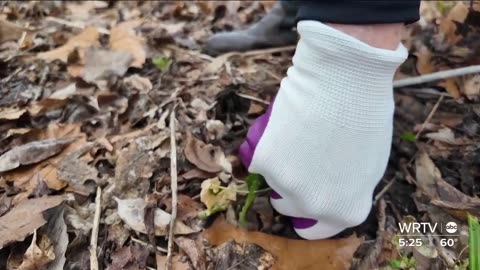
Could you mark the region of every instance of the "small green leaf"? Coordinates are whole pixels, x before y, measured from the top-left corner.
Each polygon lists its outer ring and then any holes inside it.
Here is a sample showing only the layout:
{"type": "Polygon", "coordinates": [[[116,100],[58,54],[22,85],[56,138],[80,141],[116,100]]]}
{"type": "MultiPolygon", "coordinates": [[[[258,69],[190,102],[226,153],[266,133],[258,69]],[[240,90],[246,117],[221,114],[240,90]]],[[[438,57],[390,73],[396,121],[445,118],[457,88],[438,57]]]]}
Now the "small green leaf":
{"type": "Polygon", "coordinates": [[[248,211],[256,196],[256,193],[265,182],[264,178],[261,175],[257,174],[250,173],[247,178],[246,181],[248,189],[248,194],[245,203],[242,208],[239,219],[240,223],[240,224],[243,228],[247,228],[248,225],[247,216],[248,211]]]}
{"type": "Polygon", "coordinates": [[[163,72],[169,71],[168,70],[170,66],[171,62],[171,61],[169,58],[162,56],[159,56],[152,58],[152,61],[155,66],[163,72]]]}
{"type": "Polygon", "coordinates": [[[480,270],[480,225],[477,217],[470,215],[468,215],[469,233],[469,266],[470,270],[480,270]]]}
{"type": "Polygon", "coordinates": [[[394,259],[390,261],[390,264],[392,268],[397,269],[401,269],[401,261],[399,260],[394,259]]]}
{"type": "Polygon", "coordinates": [[[411,142],[416,142],[416,135],[414,133],[410,132],[406,132],[402,134],[401,137],[403,140],[411,142]]]}

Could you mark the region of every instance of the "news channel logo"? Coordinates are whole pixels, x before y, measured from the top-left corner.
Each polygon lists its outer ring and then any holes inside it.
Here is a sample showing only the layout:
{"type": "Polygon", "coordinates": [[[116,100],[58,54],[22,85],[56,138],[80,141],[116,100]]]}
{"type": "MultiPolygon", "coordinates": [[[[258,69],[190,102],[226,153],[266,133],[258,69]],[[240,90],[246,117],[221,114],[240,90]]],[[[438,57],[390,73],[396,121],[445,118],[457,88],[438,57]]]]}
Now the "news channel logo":
{"type": "Polygon", "coordinates": [[[445,227],[446,232],[450,233],[451,234],[456,233],[458,229],[458,227],[456,223],[454,222],[448,222],[445,227]]]}

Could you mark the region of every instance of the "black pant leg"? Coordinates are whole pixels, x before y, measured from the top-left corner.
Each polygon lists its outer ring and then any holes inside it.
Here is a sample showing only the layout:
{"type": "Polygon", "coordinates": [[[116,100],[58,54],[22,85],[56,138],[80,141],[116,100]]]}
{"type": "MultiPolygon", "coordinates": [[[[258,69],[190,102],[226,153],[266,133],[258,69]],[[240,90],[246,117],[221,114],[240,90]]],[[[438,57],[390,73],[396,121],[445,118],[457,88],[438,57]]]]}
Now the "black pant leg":
{"type": "Polygon", "coordinates": [[[297,21],[304,20],[313,20],[325,23],[354,24],[372,24],[395,23],[411,23],[419,20],[419,12],[420,0],[318,0],[316,1],[298,1],[299,10],[297,16],[297,21]]]}

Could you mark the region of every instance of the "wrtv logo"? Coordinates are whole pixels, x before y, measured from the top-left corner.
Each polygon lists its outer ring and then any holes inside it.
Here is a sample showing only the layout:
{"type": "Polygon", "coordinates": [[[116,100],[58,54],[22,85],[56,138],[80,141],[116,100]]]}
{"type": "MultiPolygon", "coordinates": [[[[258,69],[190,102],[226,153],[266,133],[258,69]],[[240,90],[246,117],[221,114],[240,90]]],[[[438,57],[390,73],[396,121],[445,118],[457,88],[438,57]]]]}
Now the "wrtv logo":
{"type": "Polygon", "coordinates": [[[453,234],[453,233],[457,232],[458,227],[455,222],[449,222],[445,224],[441,223],[419,222],[411,222],[407,223],[398,223],[399,229],[402,234],[431,234],[435,233],[438,228],[442,234],[445,232],[449,234],[453,234]]]}

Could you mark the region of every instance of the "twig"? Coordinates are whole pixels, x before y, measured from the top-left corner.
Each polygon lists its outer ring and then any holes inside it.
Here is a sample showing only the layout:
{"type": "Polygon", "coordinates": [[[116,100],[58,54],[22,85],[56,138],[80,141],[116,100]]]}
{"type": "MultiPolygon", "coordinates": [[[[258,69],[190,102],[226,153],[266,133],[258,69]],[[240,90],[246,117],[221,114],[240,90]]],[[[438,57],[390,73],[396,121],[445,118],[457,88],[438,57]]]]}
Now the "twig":
{"type": "Polygon", "coordinates": [[[471,66],[454,69],[436,72],[415,77],[397,80],[393,84],[394,88],[402,87],[430,82],[448,78],[466,75],[480,72],[480,64],[471,66]]]}
{"type": "Polygon", "coordinates": [[[423,123],[420,129],[417,133],[415,137],[417,139],[418,139],[421,133],[424,129],[433,116],[437,110],[440,104],[444,97],[443,95],[441,96],[440,96],[436,103],[429,114],[427,118],[423,123]]]}
{"type": "Polygon", "coordinates": [[[204,60],[211,61],[209,62],[213,61],[214,57],[195,51],[191,50],[187,50],[180,47],[176,45],[166,45],[166,48],[176,51],[182,54],[190,54],[190,55],[198,57],[204,60]]]}
{"type": "MultiPolygon", "coordinates": [[[[149,244],[139,239],[137,239],[133,237],[129,238],[134,242],[135,242],[144,246],[148,246],[149,244]]],[[[167,250],[161,247],[157,246],[156,245],[156,249],[161,252],[166,253],[167,253],[167,250]]]]}
{"type": "MultiPolygon", "coordinates": [[[[72,22],[62,19],[54,17],[49,16],[45,18],[45,20],[68,26],[74,28],[85,29],[86,27],[86,25],[82,22],[72,22]]],[[[106,35],[110,35],[110,31],[108,29],[100,27],[97,27],[97,30],[101,33],[106,35]]]]}
{"type": "Polygon", "coordinates": [[[279,47],[275,48],[265,49],[254,50],[242,53],[239,54],[242,56],[253,56],[265,54],[269,54],[287,51],[292,51],[296,49],[296,45],[291,45],[289,46],[279,47]]]}
{"type": "Polygon", "coordinates": [[[166,269],[168,270],[172,269],[173,246],[174,244],[174,233],[175,223],[177,212],[177,157],[176,140],[175,133],[176,135],[175,126],[175,108],[173,107],[170,117],[170,137],[171,151],[170,155],[171,163],[171,178],[172,208],[171,217],[169,229],[168,248],[167,255],[166,269]]]}
{"type": "Polygon", "coordinates": [[[400,91],[405,94],[414,94],[417,96],[425,95],[433,97],[438,96],[444,96],[448,98],[453,98],[450,94],[446,92],[442,92],[436,89],[430,88],[415,88],[407,87],[405,88],[401,88],[396,91],[400,91]]]}
{"type": "Polygon", "coordinates": [[[395,175],[389,182],[388,184],[384,186],[382,190],[375,196],[373,204],[376,205],[378,201],[389,189],[392,186],[396,179],[395,175]]]}
{"type": "Polygon", "coordinates": [[[90,269],[93,270],[99,270],[98,258],[97,253],[97,247],[98,235],[100,219],[101,211],[101,201],[102,189],[99,187],[97,187],[97,190],[95,202],[95,212],[94,216],[93,227],[91,236],[90,249],[90,269]]]}
{"type": "Polygon", "coordinates": [[[236,93],[237,96],[248,99],[258,102],[263,104],[268,105],[271,103],[269,102],[256,97],[240,93],[236,93]]]}

